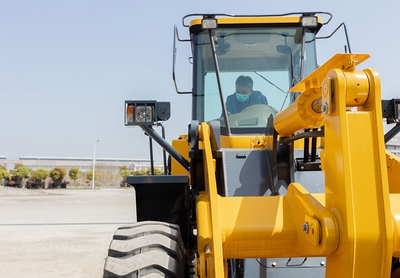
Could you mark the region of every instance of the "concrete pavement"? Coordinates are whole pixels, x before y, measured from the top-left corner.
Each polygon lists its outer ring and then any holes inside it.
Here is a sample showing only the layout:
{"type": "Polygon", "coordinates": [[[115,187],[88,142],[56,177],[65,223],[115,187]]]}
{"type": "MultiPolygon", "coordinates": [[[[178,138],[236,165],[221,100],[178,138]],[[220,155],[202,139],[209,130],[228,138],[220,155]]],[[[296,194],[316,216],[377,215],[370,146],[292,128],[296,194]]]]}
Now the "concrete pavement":
{"type": "Polygon", "coordinates": [[[0,277],[42,277],[102,277],[103,268],[109,245],[113,235],[117,228],[136,221],[135,200],[134,189],[110,188],[97,190],[85,189],[66,189],[34,190],[0,187],[0,236],[1,240],[0,257],[0,277]]]}

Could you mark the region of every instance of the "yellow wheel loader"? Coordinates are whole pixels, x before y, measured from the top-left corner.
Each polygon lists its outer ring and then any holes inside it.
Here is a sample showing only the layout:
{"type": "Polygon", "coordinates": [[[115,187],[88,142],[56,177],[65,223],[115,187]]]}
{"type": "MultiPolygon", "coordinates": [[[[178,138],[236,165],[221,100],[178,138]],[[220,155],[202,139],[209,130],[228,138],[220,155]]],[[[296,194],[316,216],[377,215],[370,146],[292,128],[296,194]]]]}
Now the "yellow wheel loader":
{"type": "MultiPolygon", "coordinates": [[[[181,39],[175,26],[175,41],[190,44],[192,52],[193,86],[191,92],[178,92],[192,94],[192,119],[188,123],[188,132],[169,143],[153,129],[169,118],[172,111],[170,103],[147,100],[125,100],[125,126],[138,126],[171,156],[166,176],[127,176],[127,183],[135,188],[138,222],[117,230],[111,243],[104,269],[104,277],[298,277],[387,277],[399,277],[400,227],[400,159],[384,149],[385,143],[399,132],[400,100],[381,101],[379,73],[373,69],[357,69],[370,55],[352,53],[345,25],[341,24],[334,32],[343,27],[346,39],[344,53],[335,55],[318,68],[316,57],[316,40],[329,38],[318,36],[319,30],[331,20],[332,15],[324,12],[255,16],[223,14],[192,14],[184,17],[181,24],[189,30],[188,39],[181,39]],[[383,129],[383,118],[396,126],[385,135],[383,129]]],[[[175,81],[175,63],[176,47],[174,42],[173,80],[175,81]]]]}

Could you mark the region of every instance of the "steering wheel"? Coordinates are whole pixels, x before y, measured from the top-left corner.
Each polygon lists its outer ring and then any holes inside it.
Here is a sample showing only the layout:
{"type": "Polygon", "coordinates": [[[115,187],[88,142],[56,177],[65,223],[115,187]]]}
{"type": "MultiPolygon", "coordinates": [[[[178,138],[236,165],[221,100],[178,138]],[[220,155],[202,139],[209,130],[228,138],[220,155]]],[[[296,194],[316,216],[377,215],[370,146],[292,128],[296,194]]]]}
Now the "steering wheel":
{"type": "Polygon", "coordinates": [[[240,112],[235,114],[228,115],[229,122],[231,127],[266,127],[268,120],[269,116],[271,115],[275,116],[278,112],[278,110],[271,106],[266,104],[255,104],[249,106],[245,108],[240,112]]]}
{"type": "Polygon", "coordinates": [[[275,108],[267,104],[255,104],[248,106],[241,110],[239,113],[246,113],[253,112],[257,113],[261,112],[268,113],[275,115],[278,113],[278,110],[275,108]]]}

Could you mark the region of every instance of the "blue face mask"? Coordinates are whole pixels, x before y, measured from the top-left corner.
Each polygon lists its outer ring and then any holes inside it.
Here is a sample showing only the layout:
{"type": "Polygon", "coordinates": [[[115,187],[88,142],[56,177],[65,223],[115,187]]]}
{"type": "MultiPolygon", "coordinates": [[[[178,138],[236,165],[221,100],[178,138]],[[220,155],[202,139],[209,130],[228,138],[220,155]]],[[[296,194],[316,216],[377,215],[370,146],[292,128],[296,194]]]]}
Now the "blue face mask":
{"type": "Polygon", "coordinates": [[[242,102],[246,102],[249,98],[249,95],[245,94],[241,94],[235,93],[236,97],[238,101],[244,103],[242,102]]]}

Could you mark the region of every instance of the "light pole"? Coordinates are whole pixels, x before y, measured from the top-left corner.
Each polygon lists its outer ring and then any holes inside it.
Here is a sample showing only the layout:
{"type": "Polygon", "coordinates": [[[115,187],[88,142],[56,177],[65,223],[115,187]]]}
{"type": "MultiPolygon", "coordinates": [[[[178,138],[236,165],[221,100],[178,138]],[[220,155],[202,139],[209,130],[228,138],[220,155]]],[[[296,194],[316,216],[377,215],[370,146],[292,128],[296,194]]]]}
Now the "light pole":
{"type": "Polygon", "coordinates": [[[92,179],[92,189],[94,189],[94,185],[95,173],[95,165],[96,157],[95,159],[96,155],[96,146],[99,141],[100,140],[96,140],[96,142],[94,144],[94,148],[93,163],[92,179]]]}

